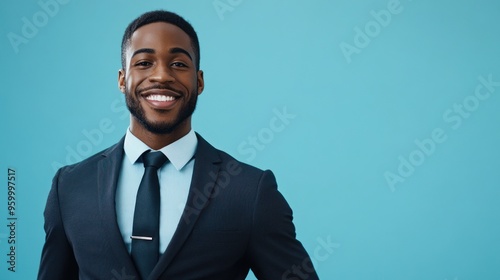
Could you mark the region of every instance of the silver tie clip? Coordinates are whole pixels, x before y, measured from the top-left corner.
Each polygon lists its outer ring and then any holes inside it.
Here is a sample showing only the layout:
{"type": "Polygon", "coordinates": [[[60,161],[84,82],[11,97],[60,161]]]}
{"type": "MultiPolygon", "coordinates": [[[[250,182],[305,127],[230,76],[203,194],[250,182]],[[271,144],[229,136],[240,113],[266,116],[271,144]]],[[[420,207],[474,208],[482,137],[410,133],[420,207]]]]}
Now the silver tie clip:
{"type": "Polygon", "coordinates": [[[153,239],[152,237],[140,236],[130,236],[131,239],[143,240],[152,241],[153,239]]]}

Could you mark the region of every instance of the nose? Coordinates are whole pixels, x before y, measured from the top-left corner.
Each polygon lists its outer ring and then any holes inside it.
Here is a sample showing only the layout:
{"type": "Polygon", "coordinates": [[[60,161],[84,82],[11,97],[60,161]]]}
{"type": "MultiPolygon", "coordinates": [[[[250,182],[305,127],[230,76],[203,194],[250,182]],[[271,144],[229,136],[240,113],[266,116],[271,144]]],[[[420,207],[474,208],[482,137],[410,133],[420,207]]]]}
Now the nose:
{"type": "Polygon", "coordinates": [[[161,83],[165,83],[174,82],[175,78],[172,73],[170,67],[169,69],[168,65],[162,64],[158,64],[154,69],[152,73],[149,78],[151,82],[161,83]]]}

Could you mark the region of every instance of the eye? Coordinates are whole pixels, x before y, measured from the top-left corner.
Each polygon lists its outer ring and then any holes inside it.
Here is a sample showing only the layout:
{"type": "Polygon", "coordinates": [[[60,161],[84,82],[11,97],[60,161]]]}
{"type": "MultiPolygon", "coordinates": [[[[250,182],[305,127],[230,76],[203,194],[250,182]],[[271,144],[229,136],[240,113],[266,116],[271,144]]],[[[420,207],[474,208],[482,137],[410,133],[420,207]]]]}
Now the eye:
{"type": "Polygon", "coordinates": [[[146,67],[151,65],[153,64],[147,61],[140,61],[136,63],[135,66],[142,67],[146,67]]]}
{"type": "Polygon", "coordinates": [[[175,67],[179,67],[183,68],[188,66],[187,65],[181,62],[175,62],[171,64],[171,65],[175,67]]]}

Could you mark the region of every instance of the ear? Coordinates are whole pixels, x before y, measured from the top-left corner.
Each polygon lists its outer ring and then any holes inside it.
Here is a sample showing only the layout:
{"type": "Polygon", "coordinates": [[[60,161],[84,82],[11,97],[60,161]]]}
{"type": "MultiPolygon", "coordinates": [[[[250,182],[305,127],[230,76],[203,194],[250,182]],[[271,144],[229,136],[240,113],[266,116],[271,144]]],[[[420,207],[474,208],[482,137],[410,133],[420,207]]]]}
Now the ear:
{"type": "Polygon", "coordinates": [[[199,95],[203,92],[204,86],[204,81],[203,72],[202,70],[198,70],[197,74],[198,88],[198,95],[199,95]]]}
{"type": "Polygon", "coordinates": [[[125,93],[125,71],[123,69],[119,69],[118,74],[118,86],[121,92],[124,93],[125,93]]]}

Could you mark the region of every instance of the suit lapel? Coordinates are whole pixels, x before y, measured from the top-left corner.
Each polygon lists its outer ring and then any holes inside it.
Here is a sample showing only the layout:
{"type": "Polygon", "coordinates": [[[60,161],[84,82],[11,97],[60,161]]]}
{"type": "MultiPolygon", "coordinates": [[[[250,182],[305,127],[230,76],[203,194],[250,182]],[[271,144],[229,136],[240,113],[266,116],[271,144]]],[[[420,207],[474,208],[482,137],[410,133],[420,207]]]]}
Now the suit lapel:
{"type": "Polygon", "coordinates": [[[116,257],[117,271],[121,271],[125,267],[127,274],[137,274],[134,264],[125,246],[117,223],[115,203],[115,197],[118,179],[124,153],[123,150],[124,137],[116,145],[103,152],[102,157],[98,164],[97,178],[100,214],[106,236],[102,237],[107,239],[116,257]]]}
{"type": "Polygon", "coordinates": [[[195,155],[195,161],[190,190],[183,214],[176,230],[165,252],[152,272],[149,279],[157,279],[165,270],[174,258],[183,245],[193,228],[200,214],[209,202],[209,197],[212,193],[220,166],[221,160],[215,148],[214,148],[199,135],[197,133],[198,141],[197,149],[195,155]]]}

